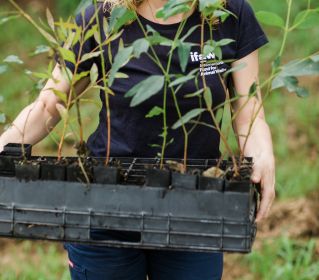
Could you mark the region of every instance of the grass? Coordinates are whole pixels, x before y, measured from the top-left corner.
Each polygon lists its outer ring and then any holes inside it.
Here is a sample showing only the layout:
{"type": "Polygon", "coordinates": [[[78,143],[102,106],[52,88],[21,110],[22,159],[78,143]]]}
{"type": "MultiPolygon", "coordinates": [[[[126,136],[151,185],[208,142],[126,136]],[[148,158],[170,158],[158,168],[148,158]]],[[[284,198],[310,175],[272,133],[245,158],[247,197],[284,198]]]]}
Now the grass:
{"type": "Polygon", "coordinates": [[[67,260],[64,252],[62,255],[61,246],[54,243],[43,243],[27,241],[20,241],[13,243],[10,241],[9,245],[6,245],[2,250],[2,257],[0,263],[0,280],[11,280],[15,279],[24,280],[53,280],[58,279],[65,280],[69,279],[69,274],[67,260]]]}
{"type": "Polygon", "coordinates": [[[319,260],[315,253],[316,244],[315,240],[301,241],[292,240],[286,237],[282,237],[277,239],[265,241],[261,250],[255,251],[245,257],[243,264],[249,265],[252,273],[255,275],[255,279],[266,280],[279,280],[283,279],[288,280],[311,280],[318,279],[319,275],[319,260]]]}

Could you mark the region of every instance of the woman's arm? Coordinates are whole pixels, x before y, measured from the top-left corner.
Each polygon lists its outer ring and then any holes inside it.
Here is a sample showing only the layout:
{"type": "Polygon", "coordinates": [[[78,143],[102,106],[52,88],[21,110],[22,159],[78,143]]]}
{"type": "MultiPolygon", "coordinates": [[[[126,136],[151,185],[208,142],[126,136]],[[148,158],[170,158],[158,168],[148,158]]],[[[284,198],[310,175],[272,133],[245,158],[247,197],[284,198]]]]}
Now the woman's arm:
{"type": "MultiPolygon", "coordinates": [[[[58,104],[63,104],[63,102],[55,95],[53,90],[57,90],[66,94],[66,95],[70,92],[70,87],[69,83],[62,74],[61,68],[58,64],[54,69],[52,75],[52,79],[48,80],[45,86],[41,91],[38,97],[34,102],[23,109],[8,129],[0,136],[0,151],[2,151],[4,146],[8,143],[22,143],[35,144],[48,135],[49,133],[60,120],[60,116],[56,106],[58,104]]],[[[83,90],[88,84],[88,79],[83,79],[75,86],[75,91],[77,94],[83,90]]]]}
{"type": "Polygon", "coordinates": [[[270,130],[266,122],[263,108],[261,106],[261,95],[259,89],[255,97],[249,97],[249,92],[251,87],[254,83],[258,83],[258,74],[259,70],[258,50],[233,63],[232,67],[244,63],[246,66],[241,70],[233,73],[233,79],[236,92],[241,97],[232,104],[233,109],[236,116],[234,120],[234,128],[239,139],[239,143],[241,150],[245,156],[253,157],[254,163],[252,181],[256,183],[261,183],[262,192],[261,201],[256,220],[258,222],[267,216],[272,203],[275,197],[275,162],[273,152],[272,142],[270,130]],[[256,116],[258,109],[260,110],[256,116]]]}

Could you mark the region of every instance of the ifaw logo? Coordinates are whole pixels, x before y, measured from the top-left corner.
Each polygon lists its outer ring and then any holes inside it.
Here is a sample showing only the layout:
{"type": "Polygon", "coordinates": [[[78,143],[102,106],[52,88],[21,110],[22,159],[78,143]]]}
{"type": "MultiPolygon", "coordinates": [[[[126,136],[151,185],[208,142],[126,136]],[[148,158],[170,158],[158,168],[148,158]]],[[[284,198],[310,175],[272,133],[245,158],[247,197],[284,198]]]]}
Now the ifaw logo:
{"type": "Polygon", "coordinates": [[[190,55],[192,62],[196,62],[201,61],[211,60],[216,58],[216,56],[213,52],[209,53],[205,58],[203,55],[204,54],[200,54],[197,52],[190,52],[190,55]]]}

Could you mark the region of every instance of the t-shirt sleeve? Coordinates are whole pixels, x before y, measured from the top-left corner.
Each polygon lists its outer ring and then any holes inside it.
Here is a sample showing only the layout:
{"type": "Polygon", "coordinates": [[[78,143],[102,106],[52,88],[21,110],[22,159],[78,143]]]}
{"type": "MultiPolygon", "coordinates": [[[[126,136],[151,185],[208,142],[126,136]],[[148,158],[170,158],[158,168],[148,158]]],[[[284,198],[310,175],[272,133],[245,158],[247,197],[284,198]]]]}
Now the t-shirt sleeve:
{"type": "Polygon", "coordinates": [[[249,3],[245,0],[243,0],[241,6],[238,16],[238,21],[237,42],[237,46],[236,59],[240,59],[246,56],[269,42],[264,32],[261,27],[256,18],[253,10],[249,3]]]}
{"type": "MultiPolygon", "coordinates": [[[[75,57],[75,61],[80,61],[84,55],[88,54],[94,51],[99,51],[94,49],[97,47],[97,43],[94,38],[94,36],[90,36],[89,38],[84,41],[83,39],[88,33],[96,23],[96,13],[94,5],[90,5],[90,6],[78,14],[76,15],[75,22],[76,25],[82,28],[83,35],[74,45],[69,47],[65,46],[63,47],[70,49],[74,53],[75,57]]],[[[96,58],[92,57],[92,58],[86,60],[78,64],[77,73],[80,73],[85,71],[89,71],[94,63],[96,62],[96,58]]],[[[65,62],[66,67],[73,73],[75,72],[75,67],[74,63],[66,59],[65,62]]]]}

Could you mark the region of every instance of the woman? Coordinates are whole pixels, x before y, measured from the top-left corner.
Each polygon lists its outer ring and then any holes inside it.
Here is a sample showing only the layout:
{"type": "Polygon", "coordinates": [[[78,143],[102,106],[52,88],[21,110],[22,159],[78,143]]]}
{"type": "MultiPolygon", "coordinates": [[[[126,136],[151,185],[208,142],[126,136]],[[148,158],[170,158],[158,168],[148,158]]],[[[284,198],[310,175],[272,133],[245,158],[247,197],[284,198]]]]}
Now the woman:
{"type": "MultiPolygon", "coordinates": [[[[213,32],[215,41],[227,38],[234,39],[233,43],[223,47],[223,60],[232,61],[231,66],[245,64],[244,68],[231,74],[235,90],[242,97],[233,102],[234,112],[238,115],[234,121],[234,127],[239,137],[239,144],[245,155],[253,157],[254,163],[252,181],[262,185],[262,199],[257,216],[257,223],[266,217],[275,195],[274,188],[274,159],[270,132],[263,113],[258,95],[254,98],[248,98],[250,88],[258,79],[258,49],[268,41],[255,18],[252,9],[245,0],[229,0],[225,7],[234,14],[215,26],[213,32]],[[249,134],[248,140],[243,136],[249,134]]],[[[223,266],[223,255],[219,253],[197,253],[110,248],[71,244],[65,244],[69,257],[69,262],[72,279],[104,279],[143,280],[148,276],[151,280],[189,279],[208,280],[221,279],[223,266]]],[[[111,88],[116,94],[110,97],[111,119],[111,156],[129,156],[152,157],[158,152],[149,145],[158,143],[162,125],[160,119],[144,117],[152,107],[162,104],[162,94],[159,93],[139,106],[129,109],[129,99],[124,97],[125,93],[136,84],[153,74],[162,74],[146,54],[142,54],[139,58],[132,59],[119,71],[128,75],[129,79],[115,79],[111,88]]],[[[22,111],[11,126],[0,138],[0,149],[9,142],[22,142],[35,144],[47,135],[48,129],[54,127],[60,119],[56,105],[63,102],[54,94],[53,89],[68,93],[71,85],[62,75],[60,66],[56,65],[53,74],[54,79],[49,80],[36,101],[22,111]]],[[[148,25],[165,37],[173,40],[179,23],[186,18],[185,32],[201,22],[201,15],[197,8],[171,17],[165,21],[155,17],[155,12],[165,4],[166,0],[128,0],[129,6],[136,11],[140,20],[144,27],[148,25]]],[[[199,27],[189,36],[188,41],[193,43],[185,73],[197,68],[205,77],[207,85],[213,90],[214,107],[225,101],[225,92],[218,73],[224,72],[230,65],[223,63],[217,67],[218,71],[204,71],[200,65],[206,61],[200,50],[201,33],[199,27]]],[[[190,135],[189,158],[219,158],[219,134],[204,126],[197,126],[190,135]]],[[[88,147],[94,156],[104,156],[107,139],[105,107],[101,110],[99,126],[88,140],[88,147]]],[[[174,142],[166,148],[165,157],[183,157],[183,135],[181,130],[169,130],[169,136],[174,138],[174,142]]],[[[135,40],[144,36],[136,20],[124,27],[121,38],[126,46],[135,40]]],[[[131,234],[94,231],[91,238],[130,240],[135,239],[131,234]]],[[[95,12],[94,6],[90,6],[83,15],[77,16],[77,24],[88,27],[95,12]]],[[[176,114],[172,99],[167,99],[167,120],[169,126],[176,121],[176,114]]],[[[167,64],[167,46],[155,46],[156,53],[163,64],[167,64]]],[[[180,98],[178,102],[183,113],[194,107],[192,99],[180,98]]],[[[178,54],[173,53],[170,73],[177,73],[181,72],[178,54]]],[[[97,63],[101,70],[101,61],[96,58],[81,64],[78,71],[86,71],[91,69],[93,63],[97,63]]],[[[83,45],[82,54],[90,52],[96,45],[93,37],[83,45]]],[[[84,77],[76,86],[76,92],[80,94],[90,81],[84,77]]],[[[194,81],[189,81],[183,87],[184,94],[195,91],[194,81]]],[[[112,42],[111,50],[114,55],[118,49],[119,39],[112,42]]],[[[110,15],[107,11],[100,9],[98,16],[100,20],[110,15]]],[[[105,65],[108,70],[112,65],[105,54],[105,65]]],[[[208,39],[209,27],[205,26],[204,37],[208,39]]],[[[79,48],[75,45],[74,52],[79,56],[79,48]]],[[[74,70],[74,65],[67,63],[69,69],[74,70]]],[[[102,91],[101,98],[104,105],[104,95],[102,91]]],[[[199,85],[203,85],[200,78],[199,85]]]]}

